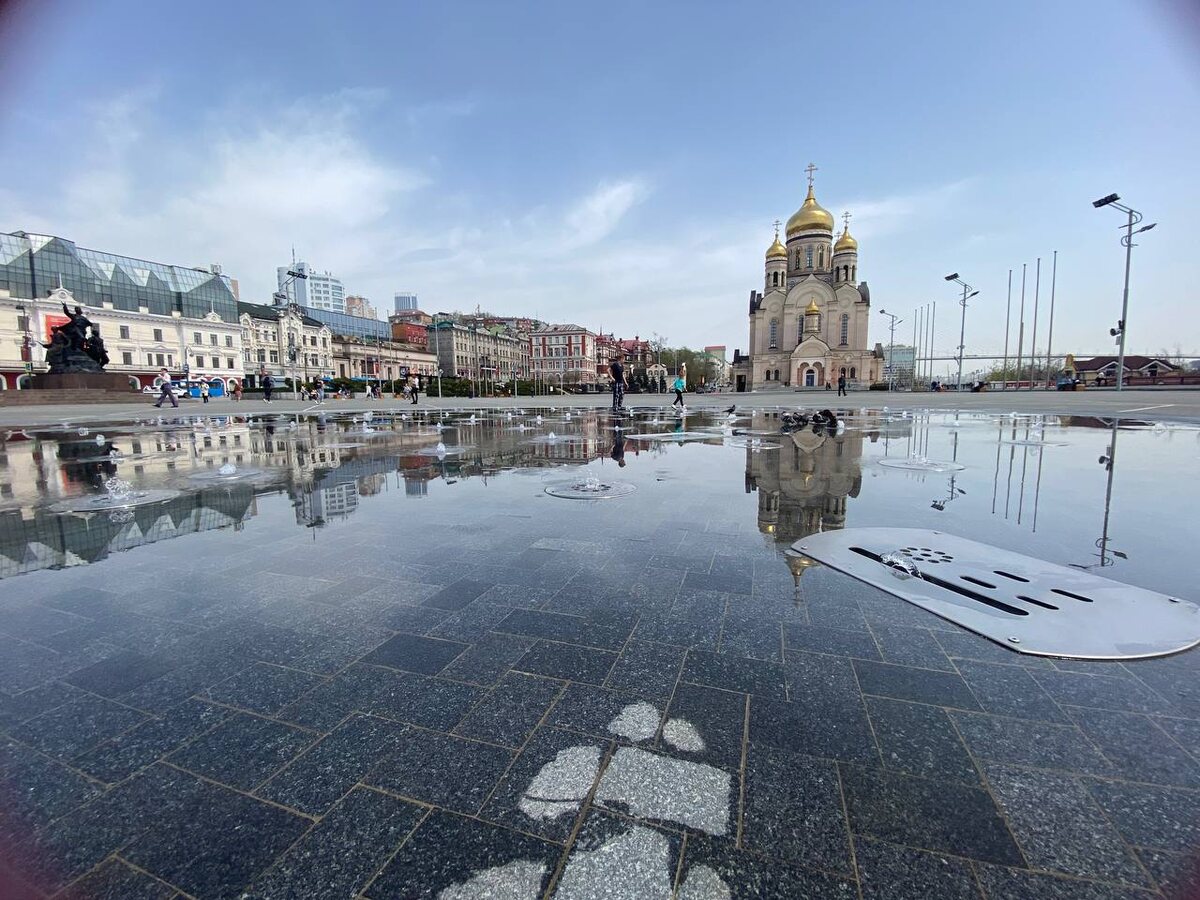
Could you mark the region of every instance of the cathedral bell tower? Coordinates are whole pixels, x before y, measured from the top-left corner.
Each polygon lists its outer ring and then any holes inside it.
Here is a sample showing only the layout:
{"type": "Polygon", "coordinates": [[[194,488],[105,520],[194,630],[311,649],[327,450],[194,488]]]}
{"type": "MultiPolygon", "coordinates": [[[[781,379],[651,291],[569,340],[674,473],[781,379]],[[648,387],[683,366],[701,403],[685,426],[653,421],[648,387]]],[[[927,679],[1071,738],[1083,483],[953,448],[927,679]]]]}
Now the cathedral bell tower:
{"type": "Polygon", "coordinates": [[[849,233],[849,221],[851,217],[849,212],[843,213],[844,229],[833,248],[833,271],[835,284],[848,284],[852,286],[857,283],[857,263],[858,241],[849,233]]]}
{"type": "Polygon", "coordinates": [[[780,242],[779,235],[780,222],[776,221],[774,241],[766,251],[765,260],[765,270],[764,295],[776,289],[786,289],[786,283],[788,252],[785,246],[780,242]]]}

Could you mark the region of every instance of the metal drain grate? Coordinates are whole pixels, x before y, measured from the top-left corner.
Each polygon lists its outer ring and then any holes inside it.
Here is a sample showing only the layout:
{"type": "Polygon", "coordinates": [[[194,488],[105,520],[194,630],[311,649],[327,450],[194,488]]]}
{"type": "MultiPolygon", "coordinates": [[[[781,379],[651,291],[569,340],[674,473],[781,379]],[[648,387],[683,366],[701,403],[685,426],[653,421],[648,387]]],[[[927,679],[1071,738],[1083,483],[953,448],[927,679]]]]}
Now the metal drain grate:
{"type": "Polygon", "coordinates": [[[1200,607],[1183,600],[941,532],[898,528],[857,528],[814,534],[793,544],[792,550],[920,607],[1013,650],[1026,654],[1085,659],[1133,659],[1160,656],[1182,651],[1200,643],[1200,607]]]}

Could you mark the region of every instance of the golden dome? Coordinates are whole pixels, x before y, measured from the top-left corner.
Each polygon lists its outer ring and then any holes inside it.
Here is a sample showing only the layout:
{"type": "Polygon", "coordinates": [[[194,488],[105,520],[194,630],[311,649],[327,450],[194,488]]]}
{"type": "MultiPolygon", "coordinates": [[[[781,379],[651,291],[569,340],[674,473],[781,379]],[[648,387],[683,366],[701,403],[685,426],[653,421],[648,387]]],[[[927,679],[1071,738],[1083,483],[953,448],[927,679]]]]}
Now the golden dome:
{"type": "Polygon", "coordinates": [[[805,310],[805,315],[814,314],[820,314],[820,309],[815,298],[815,297],[811,299],[809,304],[805,310]]]}
{"type": "Polygon", "coordinates": [[[857,252],[858,246],[858,242],[849,232],[847,226],[837,241],[834,246],[834,253],[853,251],[851,252],[857,252]]]}
{"type": "Polygon", "coordinates": [[[811,230],[822,230],[832,234],[834,223],[832,214],[819,205],[815,198],[812,187],[810,184],[806,198],[800,209],[789,218],[786,227],[786,232],[789,238],[795,233],[811,230]]]}
{"type": "Polygon", "coordinates": [[[774,240],[771,246],[766,250],[766,259],[778,258],[782,258],[786,259],[788,255],[787,249],[779,240],[778,232],[776,232],[774,240]]]}

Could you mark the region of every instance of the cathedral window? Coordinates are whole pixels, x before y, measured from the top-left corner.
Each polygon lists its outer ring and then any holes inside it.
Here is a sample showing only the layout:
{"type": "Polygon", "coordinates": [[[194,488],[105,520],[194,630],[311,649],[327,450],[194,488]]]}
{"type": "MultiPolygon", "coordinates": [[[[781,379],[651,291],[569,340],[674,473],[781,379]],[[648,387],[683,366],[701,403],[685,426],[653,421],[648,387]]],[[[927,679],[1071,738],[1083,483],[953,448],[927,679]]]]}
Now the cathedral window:
{"type": "Polygon", "coordinates": [[[813,267],[813,250],[812,246],[808,246],[805,250],[806,267],[810,269],[813,267]]]}
{"type": "Polygon", "coordinates": [[[779,272],[772,272],[772,286],[778,286],[779,282],[779,272]]]}
{"type": "Polygon", "coordinates": [[[851,272],[850,277],[852,281],[856,278],[856,266],[852,266],[854,267],[851,267],[851,272]]]}
{"type": "Polygon", "coordinates": [[[824,266],[824,249],[822,246],[818,251],[818,266],[823,269],[824,266]]]}
{"type": "Polygon", "coordinates": [[[841,317],[841,327],[840,344],[845,347],[848,343],[849,323],[849,315],[844,313],[841,317]]]}
{"type": "Polygon", "coordinates": [[[780,376],[780,372],[779,369],[775,369],[774,372],[774,379],[772,380],[779,381],[780,376]]]}
{"type": "Polygon", "coordinates": [[[850,378],[855,380],[856,376],[856,367],[851,367],[850,370],[850,378]]]}
{"type": "Polygon", "coordinates": [[[778,345],[778,319],[771,319],[769,325],[769,349],[777,349],[778,345]]]}

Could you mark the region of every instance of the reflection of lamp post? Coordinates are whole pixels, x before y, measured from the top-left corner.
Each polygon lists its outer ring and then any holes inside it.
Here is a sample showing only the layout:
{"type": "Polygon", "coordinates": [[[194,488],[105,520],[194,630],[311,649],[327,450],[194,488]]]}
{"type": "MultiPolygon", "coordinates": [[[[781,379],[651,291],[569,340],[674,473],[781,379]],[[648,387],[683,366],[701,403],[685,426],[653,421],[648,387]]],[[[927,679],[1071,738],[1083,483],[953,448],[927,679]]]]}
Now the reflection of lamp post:
{"type": "Polygon", "coordinates": [[[880,308],[880,313],[890,318],[890,331],[888,365],[888,388],[889,392],[894,391],[894,374],[895,370],[894,347],[894,333],[896,324],[903,321],[893,314],[888,313],[884,310],[880,308]]]}

